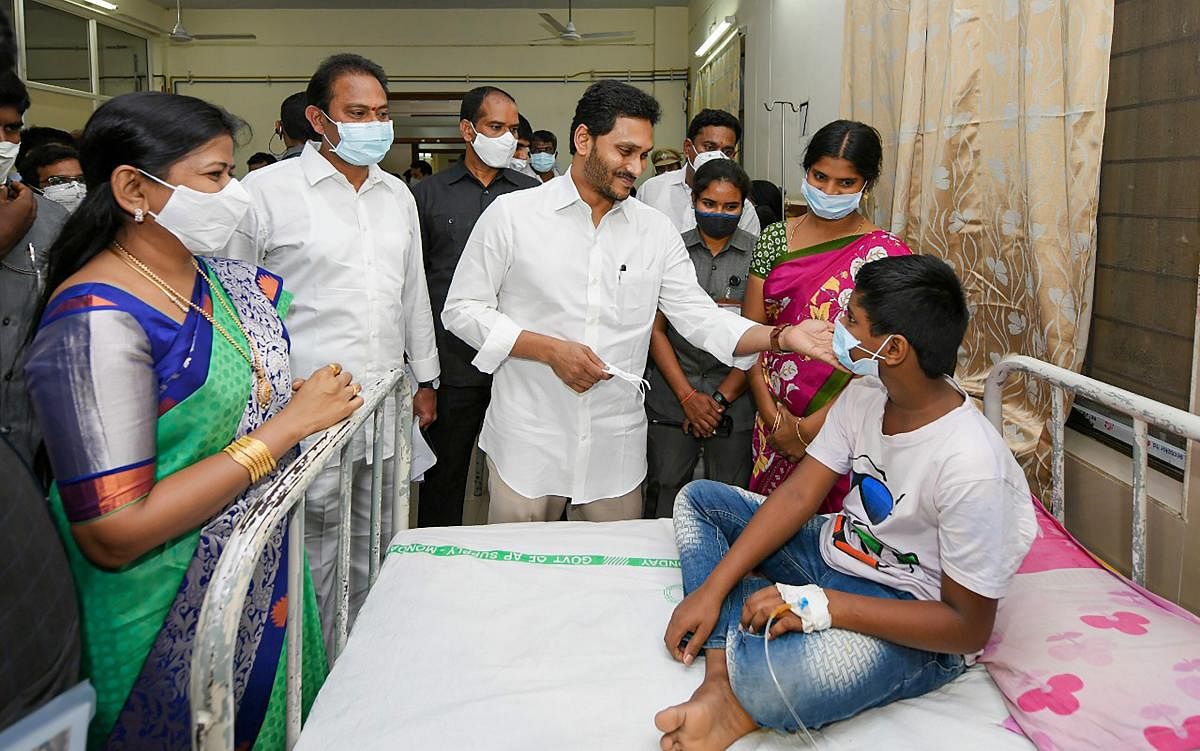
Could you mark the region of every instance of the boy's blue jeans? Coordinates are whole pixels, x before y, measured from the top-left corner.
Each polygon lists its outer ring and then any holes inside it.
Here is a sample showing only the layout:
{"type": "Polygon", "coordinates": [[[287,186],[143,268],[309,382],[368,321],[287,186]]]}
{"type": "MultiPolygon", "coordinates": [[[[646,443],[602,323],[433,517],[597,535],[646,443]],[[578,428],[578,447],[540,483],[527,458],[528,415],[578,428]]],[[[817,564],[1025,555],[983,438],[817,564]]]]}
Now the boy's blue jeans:
{"type": "MultiPolygon", "coordinates": [[[[834,628],[810,634],[791,632],[770,641],[770,662],[793,708],[807,727],[816,728],[898,699],[920,696],[947,683],[966,670],[964,656],[926,652],[846,630],[834,628]]],[[[794,585],[813,584],[829,589],[886,599],[915,599],[911,594],[837,571],[826,565],[819,551],[819,535],[825,516],[811,519],[790,541],[756,568],[763,577],[747,577],[727,596],[715,627],[704,648],[725,649],[731,687],[739,702],[760,726],[792,732],[798,729],[769,674],[764,651],[764,636],[740,630],[740,615],[747,596],[776,582],[794,585]]],[[[690,483],[680,493],[674,509],[674,531],[680,552],[684,589],[687,595],[696,590],[720,561],[762,503],[763,497],[742,489],[704,480],[690,483]]]]}

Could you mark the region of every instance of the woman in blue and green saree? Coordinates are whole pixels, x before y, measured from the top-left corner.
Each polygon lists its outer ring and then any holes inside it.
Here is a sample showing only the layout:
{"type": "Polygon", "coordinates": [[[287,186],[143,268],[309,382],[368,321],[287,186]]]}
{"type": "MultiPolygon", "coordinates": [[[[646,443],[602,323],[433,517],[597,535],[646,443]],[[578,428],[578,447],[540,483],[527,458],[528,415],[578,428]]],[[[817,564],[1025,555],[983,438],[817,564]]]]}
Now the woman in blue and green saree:
{"type": "MultiPolygon", "coordinates": [[[[362,404],[357,383],[335,363],[293,383],[284,318],[290,299],[279,276],[245,263],[197,256],[220,251],[250,207],[250,199],[232,175],[236,118],[196,98],[140,92],[111,99],[96,111],[83,131],[81,152],[89,194],[53,246],[40,323],[26,360],[30,389],[56,479],[49,500],[70,561],[80,603],[84,672],[97,691],[97,710],[89,730],[89,748],[190,749],[190,665],[198,615],[213,571],[232,530],[274,476],[294,457],[299,440],[340,421],[362,404]]],[[[237,749],[284,748],[288,544],[286,524],[279,525],[258,562],[242,615],[234,661],[237,749]]],[[[327,670],[315,600],[309,582],[303,593],[304,709],[308,708],[327,670]]]]}

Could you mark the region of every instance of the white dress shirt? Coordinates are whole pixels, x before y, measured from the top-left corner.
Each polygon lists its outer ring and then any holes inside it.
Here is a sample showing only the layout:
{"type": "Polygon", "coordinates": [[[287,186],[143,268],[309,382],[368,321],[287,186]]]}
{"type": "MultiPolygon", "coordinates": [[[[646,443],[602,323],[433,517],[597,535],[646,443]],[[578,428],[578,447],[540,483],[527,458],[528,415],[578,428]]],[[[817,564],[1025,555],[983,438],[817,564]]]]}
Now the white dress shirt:
{"type": "MultiPolygon", "coordinates": [[[[649,179],[637,189],[637,199],[657,209],[667,215],[680,234],[696,227],[692,189],[685,181],[687,170],[686,166],[680,169],[657,175],[649,179]]],[[[758,236],[761,230],[760,222],[752,204],[745,199],[739,227],[753,235],[758,236]]]]}
{"type": "MultiPolygon", "coordinates": [[[[281,276],[295,298],[285,322],[291,339],[291,367],[295,377],[307,377],[316,369],[336,361],[353,374],[356,381],[368,386],[391,369],[405,366],[405,355],[418,381],[434,381],[440,372],[421,250],[421,239],[415,201],[405,183],[374,165],[358,192],[310,142],[299,156],[248,174],[243,183],[255,203],[225,252],[230,256],[258,264],[281,276]]],[[[390,398],[385,409],[385,457],[392,452],[394,403],[390,398]]],[[[355,441],[355,459],[363,457],[374,426],[368,420],[365,441],[362,433],[355,441]]]]}
{"type": "Polygon", "coordinates": [[[617,203],[594,227],[590,208],[580,197],[570,172],[538,187],[501,196],[480,216],[459,262],[442,317],[447,329],[480,351],[472,364],[495,375],[480,443],[498,469],[504,482],[524,496],[562,495],[577,503],[622,496],[637,487],[646,473],[646,416],[637,387],[616,377],[602,381],[580,395],[562,382],[547,364],[509,356],[522,329],[587,345],[607,364],[637,375],[644,373],[655,310],[661,309],[680,334],[726,363],[748,369],[755,357],[733,357],[738,340],[755,323],[719,308],[697,283],[695,270],[679,233],[662,214],[633,199],[617,203]]]}

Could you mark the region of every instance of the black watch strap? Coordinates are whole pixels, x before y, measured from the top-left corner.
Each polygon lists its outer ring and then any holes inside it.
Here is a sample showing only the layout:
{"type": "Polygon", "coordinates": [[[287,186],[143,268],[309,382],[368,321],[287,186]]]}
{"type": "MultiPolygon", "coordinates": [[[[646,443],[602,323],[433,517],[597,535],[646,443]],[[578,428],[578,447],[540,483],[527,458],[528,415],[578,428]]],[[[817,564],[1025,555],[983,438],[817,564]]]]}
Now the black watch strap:
{"type": "Polygon", "coordinates": [[[418,383],[418,388],[436,389],[435,381],[423,381],[418,383]]]}
{"type": "Polygon", "coordinates": [[[715,389],[711,397],[720,405],[725,408],[729,408],[732,404],[730,402],[719,389],[715,389]]]}

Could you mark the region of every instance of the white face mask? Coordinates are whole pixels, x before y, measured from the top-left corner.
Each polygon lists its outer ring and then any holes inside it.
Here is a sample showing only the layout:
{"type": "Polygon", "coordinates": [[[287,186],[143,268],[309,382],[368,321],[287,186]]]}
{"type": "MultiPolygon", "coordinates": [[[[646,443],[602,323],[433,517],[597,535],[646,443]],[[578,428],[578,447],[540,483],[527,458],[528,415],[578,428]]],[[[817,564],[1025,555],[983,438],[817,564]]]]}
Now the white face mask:
{"type": "Polygon", "coordinates": [[[252,205],[252,199],[236,179],[232,179],[217,193],[205,193],[183,185],[173,186],[145,172],[141,172],[149,178],[173,190],[171,197],[158,213],[148,212],[160,226],[172,233],[191,253],[207,255],[217,254],[225,248],[236,229],[252,205]]]}
{"type": "Polygon", "coordinates": [[[86,186],[78,182],[70,182],[61,184],[49,185],[43,191],[44,197],[61,205],[69,212],[74,212],[86,196],[86,186]]]}
{"type": "Polygon", "coordinates": [[[509,168],[518,171],[524,171],[528,166],[529,162],[525,159],[514,158],[510,159],[509,168]]]}
{"type": "Polygon", "coordinates": [[[476,130],[476,135],[471,145],[479,158],[490,167],[498,169],[508,166],[518,146],[516,138],[511,132],[507,131],[500,136],[494,138],[486,136],[476,130]]]}
{"type": "Polygon", "coordinates": [[[689,161],[694,173],[703,165],[711,161],[719,159],[727,159],[728,157],[721,150],[715,150],[711,151],[698,153],[694,159],[689,161]]]}
{"type": "Polygon", "coordinates": [[[6,180],[14,165],[20,148],[19,144],[6,141],[0,141],[0,184],[6,180]]]}

